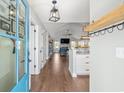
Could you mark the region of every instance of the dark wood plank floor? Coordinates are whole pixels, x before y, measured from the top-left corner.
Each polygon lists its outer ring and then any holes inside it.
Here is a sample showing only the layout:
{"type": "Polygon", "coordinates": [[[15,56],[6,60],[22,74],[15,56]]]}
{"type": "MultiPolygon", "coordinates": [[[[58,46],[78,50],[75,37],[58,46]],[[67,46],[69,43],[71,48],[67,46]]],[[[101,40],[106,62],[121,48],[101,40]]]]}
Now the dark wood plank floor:
{"type": "Polygon", "coordinates": [[[36,76],[32,76],[32,87],[31,85],[32,92],[88,92],[89,90],[89,77],[87,76],[79,76],[76,78],[72,78],[68,70],[68,62],[66,58],[67,57],[62,57],[58,54],[54,54],[52,58],[50,59],[42,70],[40,74],[41,75],[36,76]]]}

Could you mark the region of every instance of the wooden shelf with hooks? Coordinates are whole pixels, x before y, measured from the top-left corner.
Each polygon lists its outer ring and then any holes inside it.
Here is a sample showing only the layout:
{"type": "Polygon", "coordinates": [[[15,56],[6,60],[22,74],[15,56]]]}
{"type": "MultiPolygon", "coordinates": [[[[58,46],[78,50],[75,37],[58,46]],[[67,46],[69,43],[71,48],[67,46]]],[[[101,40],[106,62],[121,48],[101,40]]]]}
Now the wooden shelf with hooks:
{"type": "Polygon", "coordinates": [[[89,46],[81,46],[81,48],[89,48],[89,46]]]}
{"type": "Polygon", "coordinates": [[[121,5],[109,13],[98,20],[92,23],[84,28],[84,31],[89,32],[96,31],[94,30],[99,30],[105,27],[116,23],[124,20],[124,4],[121,5]]]}
{"type": "Polygon", "coordinates": [[[89,48],[89,46],[87,45],[83,45],[85,46],[79,46],[75,48],[89,48]]]}
{"type": "Polygon", "coordinates": [[[88,36],[81,36],[81,38],[79,39],[84,40],[90,40],[90,37],[88,36]]]}

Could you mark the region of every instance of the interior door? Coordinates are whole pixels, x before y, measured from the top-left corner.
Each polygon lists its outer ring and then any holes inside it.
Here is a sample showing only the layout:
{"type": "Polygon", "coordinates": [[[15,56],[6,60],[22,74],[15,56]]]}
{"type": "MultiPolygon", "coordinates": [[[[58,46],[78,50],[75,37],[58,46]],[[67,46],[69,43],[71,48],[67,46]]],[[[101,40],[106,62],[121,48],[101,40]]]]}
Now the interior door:
{"type": "Polygon", "coordinates": [[[30,70],[30,74],[35,74],[35,67],[34,69],[35,61],[35,53],[34,49],[35,41],[35,34],[34,29],[35,31],[35,26],[32,25],[30,30],[29,39],[29,44],[30,58],[31,62],[30,63],[30,68],[29,66],[30,70]]]}
{"type": "Polygon", "coordinates": [[[16,33],[17,31],[16,38],[17,38],[16,45],[17,45],[16,48],[16,52],[17,56],[16,58],[17,64],[16,66],[17,70],[17,74],[18,80],[15,87],[12,90],[12,92],[28,92],[29,90],[29,61],[28,63],[29,59],[29,47],[28,49],[29,45],[28,47],[29,31],[28,33],[29,27],[29,17],[28,4],[27,0],[16,0],[16,9],[17,7],[16,11],[17,13],[16,17],[17,15],[16,20],[16,33]]]}
{"type": "Polygon", "coordinates": [[[0,0],[0,92],[7,92],[11,91],[16,92],[24,92],[29,91],[29,82],[28,63],[28,31],[29,25],[28,27],[29,22],[28,17],[29,19],[28,13],[28,5],[27,0],[0,0]]]}

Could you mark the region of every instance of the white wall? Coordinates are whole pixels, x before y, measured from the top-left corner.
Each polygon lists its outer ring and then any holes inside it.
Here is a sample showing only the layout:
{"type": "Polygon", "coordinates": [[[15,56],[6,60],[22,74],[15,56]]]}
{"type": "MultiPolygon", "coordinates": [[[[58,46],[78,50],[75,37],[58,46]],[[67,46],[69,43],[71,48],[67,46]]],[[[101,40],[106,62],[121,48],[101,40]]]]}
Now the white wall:
{"type": "Polygon", "coordinates": [[[46,38],[45,36],[46,40],[45,43],[46,41],[46,60],[50,59],[49,58],[49,37],[48,39],[49,34],[50,33],[46,32],[46,38]]]}
{"type": "Polygon", "coordinates": [[[119,58],[116,57],[116,48],[120,48],[118,47],[124,48],[124,29],[123,31],[119,31],[116,29],[115,28],[115,32],[111,34],[107,34],[102,36],[96,37],[91,38],[90,47],[91,47],[90,51],[91,65],[91,75],[90,82],[91,80],[90,86],[90,90],[93,91],[112,91],[110,92],[119,91],[124,91],[124,71],[124,57],[123,59],[119,58]]]}
{"type": "Polygon", "coordinates": [[[44,32],[43,35],[43,67],[49,58],[49,46],[48,42],[49,44],[48,39],[48,32],[44,32]]]}
{"type": "Polygon", "coordinates": [[[41,32],[43,31],[39,31],[38,36],[38,51],[39,49],[38,54],[38,59],[39,57],[38,61],[39,59],[39,65],[40,63],[39,68],[40,69],[44,66],[42,65],[43,61],[43,36],[41,32]]]}
{"type": "Polygon", "coordinates": [[[30,9],[31,10],[30,13],[31,16],[30,17],[31,22],[32,22],[36,25],[38,25],[39,29],[42,33],[44,33],[46,29],[43,24],[42,22],[35,12],[31,6],[30,9]]]}
{"type": "MultiPolygon", "coordinates": [[[[91,66],[90,83],[90,91],[99,92],[109,91],[113,92],[124,91],[124,72],[124,58],[118,58],[116,55],[116,48],[120,47],[123,48],[124,48],[124,38],[123,33],[124,35],[124,29],[123,31],[119,31],[115,28],[113,33],[109,34],[108,33],[102,36],[101,35],[96,37],[92,37],[90,43],[90,56],[91,66]]],[[[95,20],[99,18],[105,14],[109,11],[113,9],[117,6],[121,4],[122,2],[122,0],[91,0],[91,20],[95,20]]]]}
{"type": "Polygon", "coordinates": [[[44,32],[43,35],[43,59],[45,63],[46,61],[46,32],[44,32]]]}

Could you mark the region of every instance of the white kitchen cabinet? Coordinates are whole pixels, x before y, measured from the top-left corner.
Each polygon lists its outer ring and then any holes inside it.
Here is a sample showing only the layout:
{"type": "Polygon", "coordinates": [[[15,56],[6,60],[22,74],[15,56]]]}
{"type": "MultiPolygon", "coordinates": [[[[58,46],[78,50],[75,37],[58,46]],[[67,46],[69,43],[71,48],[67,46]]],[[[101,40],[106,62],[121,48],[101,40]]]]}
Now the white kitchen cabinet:
{"type": "Polygon", "coordinates": [[[76,77],[78,75],[89,75],[90,73],[90,65],[89,54],[84,53],[84,50],[82,49],[70,49],[69,52],[69,70],[71,73],[72,77],[76,77]]]}
{"type": "Polygon", "coordinates": [[[76,71],[77,75],[89,75],[90,70],[89,59],[89,55],[77,54],[76,55],[76,71]]]}

